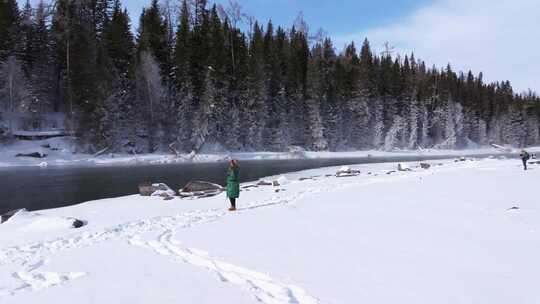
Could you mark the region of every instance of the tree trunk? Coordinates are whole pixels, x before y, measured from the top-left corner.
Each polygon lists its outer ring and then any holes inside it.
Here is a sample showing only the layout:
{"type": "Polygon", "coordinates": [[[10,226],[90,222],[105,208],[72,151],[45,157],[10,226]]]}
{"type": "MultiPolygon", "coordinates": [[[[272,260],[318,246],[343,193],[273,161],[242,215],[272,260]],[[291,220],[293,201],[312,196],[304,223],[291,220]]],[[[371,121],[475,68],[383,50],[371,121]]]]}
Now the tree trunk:
{"type": "Polygon", "coordinates": [[[146,80],[147,90],[149,100],[150,108],[150,113],[151,123],[153,123],[154,119],[153,104],[153,100],[151,90],[150,82],[147,78],[146,80]]]}
{"type": "Polygon", "coordinates": [[[9,123],[9,129],[11,134],[13,131],[12,120],[13,122],[13,111],[14,113],[13,106],[14,102],[13,101],[13,84],[14,80],[13,79],[14,77],[12,73],[10,73],[9,78],[9,89],[10,101],[9,110],[10,114],[9,123]]]}

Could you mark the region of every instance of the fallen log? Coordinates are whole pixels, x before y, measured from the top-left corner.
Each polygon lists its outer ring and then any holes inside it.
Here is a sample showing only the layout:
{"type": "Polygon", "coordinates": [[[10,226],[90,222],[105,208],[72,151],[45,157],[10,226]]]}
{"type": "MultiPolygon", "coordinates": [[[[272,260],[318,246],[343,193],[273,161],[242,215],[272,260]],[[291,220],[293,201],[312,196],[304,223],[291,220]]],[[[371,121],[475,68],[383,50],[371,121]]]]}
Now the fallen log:
{"type": "Polygon", "coordinates": [[[94,154],[93,157],[98,157],[105,153],[109,150],[110,147],[107,147],[103,149],[94,154]]]}
{"type": "Polygon", "coordinates": [[[25,157],[38,158],[42,159],[47,157],[47,154],[46,154],[39,152],[34,152],[32,153],[26,153],[28,154],[20,153],[15,155],[15,157],[25,157]]]}

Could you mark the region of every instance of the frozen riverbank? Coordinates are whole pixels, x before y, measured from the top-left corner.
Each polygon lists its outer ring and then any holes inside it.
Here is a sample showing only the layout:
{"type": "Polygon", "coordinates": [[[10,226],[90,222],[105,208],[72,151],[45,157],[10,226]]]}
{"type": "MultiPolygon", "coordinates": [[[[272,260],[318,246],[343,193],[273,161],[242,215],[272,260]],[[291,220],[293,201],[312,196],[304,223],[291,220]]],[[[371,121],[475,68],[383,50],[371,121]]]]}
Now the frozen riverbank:
{"type": "MultiPolygon", "coordinates": [[[[221,162],[231,158],[242,160],[267,160],[341,158],[392,157],[456,157],[465,155],[472,156],[476,155],[519,154],[519,149],[507,148],[506,150],[489,147],[478,149],[456,150],[437,150],[433,149],[393,151],[389,152],[372,150],[368,151],[336,152],[313,152],[297,150],[290,152],[248,152],[218,153],[184,154],[177,156],[170,154],[146,154],[134,155],[111,153],[104,153],[97,156],[88,154],[74,153],[76,149],[71,141],[65,138],[54,138],[40,141],[17,141],[9,145],[0,146],[0,167],[33,166],[45,167],[52,166],[134,166],[139,165],[193,163],[221,162]],[[43,155],[43,158],[17,157],[18,154],[36,154],[43,155]]],[[[531,149],[532,152],[540,152],[540,147],[531,149]]]]}
{"type": "Polygon", "coordinates": [[[362,171],[361,176],[344,178],[329,176],[338,168],[326,168],[287,174],[289,183],[276,193],[274,187],[261,187],[242,192],[239,213],[228,213],[224,196],[191,201],[177,200],[166,202],[159,199],[134,196],[97,201],[71,207],[21,215],[0,226],[0,302],[5,303],[35,303],[39,301],[59,303],[106,303],[179,303],[440,303],[472,302],[493,303],[533,303],[540,300],[535,278],[540,271],[540,263],[536,260],[540,253],[540,216],[536,191],[540,168],[535,165],[525,173],[517,160],[491,160],[459,162],[433,162],[433,167],[425,171],[411,164],[413,171],[387,173],[396,169],[396,164],[372,164],[351,167],[362,171]],[[88,225],[78,230],[70,229],[64,220],[69,217],[88,219],[88,225]]]}

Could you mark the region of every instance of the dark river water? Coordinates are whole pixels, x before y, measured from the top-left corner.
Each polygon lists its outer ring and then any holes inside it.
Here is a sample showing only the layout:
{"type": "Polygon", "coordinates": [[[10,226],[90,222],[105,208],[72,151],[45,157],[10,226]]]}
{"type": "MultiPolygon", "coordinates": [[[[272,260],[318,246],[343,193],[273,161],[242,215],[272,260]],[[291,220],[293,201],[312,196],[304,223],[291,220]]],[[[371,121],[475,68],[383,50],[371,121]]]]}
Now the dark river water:
{"type": "MultiPolygon", "coordinates": [[[[191,180],[202,180],[221,184],[225,183],[227,163],[222,163],[197,163],[169,165],[95,167],[51,167],[43,169],[34,167],[21,167],[0,169],[0,214],[16,209],[23,208],[30,210],[40,210],[67,206],[93,200],[122,196],[138,193],[138,184],[145,181],[158,182],[164,182],[176,190],[182,187],[191,180]]],[[[417,161],[449,158],[449,156],[438,156],[434,157],[375,157],[332,159],[261,160],[257,161],[241,161],[241,182],[252,181],[267,176],[308,169],[332,166],[373,163],[404,161],[417,161]]]]}

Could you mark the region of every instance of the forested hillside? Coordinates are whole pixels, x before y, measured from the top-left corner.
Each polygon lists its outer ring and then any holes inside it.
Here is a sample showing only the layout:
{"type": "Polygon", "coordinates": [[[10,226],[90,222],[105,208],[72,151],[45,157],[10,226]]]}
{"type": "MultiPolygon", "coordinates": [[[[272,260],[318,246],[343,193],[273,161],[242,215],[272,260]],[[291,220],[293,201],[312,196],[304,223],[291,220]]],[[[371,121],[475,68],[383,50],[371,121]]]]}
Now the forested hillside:
{"type": "Polygon", "coordinates": [[[83,152],[94,152],[108,147],[111,151],[134,153],[165,151],[185,152],[205,150],[238,151],[280,151],[294,145],[310,150],[414,149],[423,148],[464,148],[492,143],[522,146],[539,144],[540,100],[534,93],[515,94],[509,81],[485,83],[481,74],[454,71],[451,67],[431,67],[411,54],[400,56],[375,52],[366,39],[362,45],[349,44],[343,51],[324,35],[311,33],[301,17],[290,27],[280,27],[269,22],[264,25],[251,18],[245,18],[238,6],[220,7],[207,5],[206,0],[153,2],[140,14],[138,33],[132,33],[130,18],[119,0],[62,0],[18,7],[16,0],[1,0],[0,5],[0,135],[7,141],[16,129],[37,130],[61,128],[76,136],[83,152]]]}

